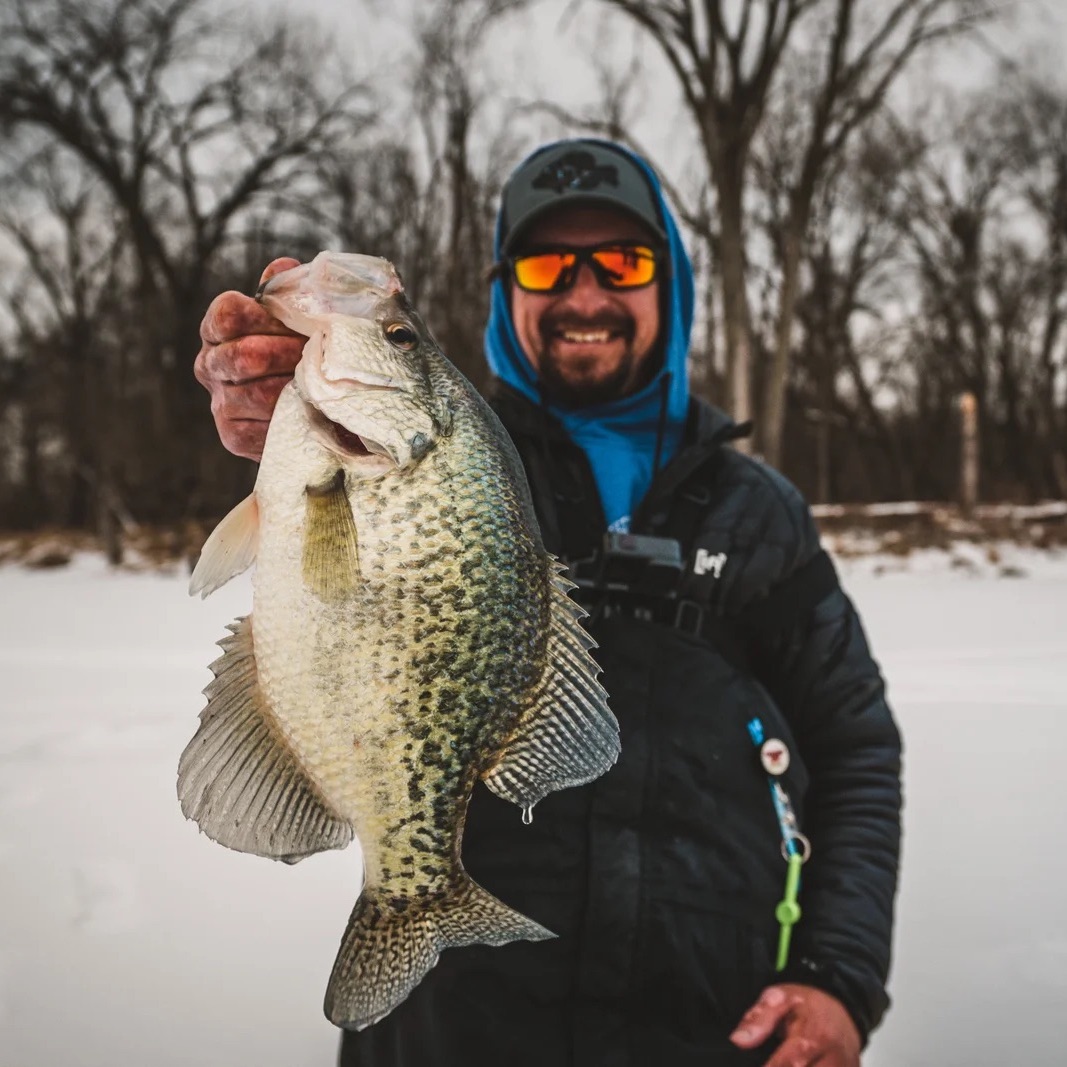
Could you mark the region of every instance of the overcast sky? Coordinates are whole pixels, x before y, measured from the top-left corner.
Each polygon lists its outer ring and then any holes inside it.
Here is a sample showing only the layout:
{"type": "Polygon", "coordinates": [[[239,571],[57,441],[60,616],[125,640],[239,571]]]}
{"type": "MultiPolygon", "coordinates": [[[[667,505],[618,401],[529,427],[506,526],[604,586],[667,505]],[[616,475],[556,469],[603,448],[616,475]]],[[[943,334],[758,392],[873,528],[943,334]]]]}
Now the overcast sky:
{"type": "MultiPolygon", "coordinates": [[[[492,36],[480,71],[492,88],[502,116],[515,116],[521,102],[543,99],[577,110],[596,101],[595,58],[624,67],[635,54],[639,55],[645,72],[636,87],[635,99],[640,102],[636,127],[638,138],[657,166],[676,180],[695,172],[691,129],[681,110],[672,75],[656,50],[629,21],[596,0],[532,0],[527,11],[502,21],[492,36]]],[[[983,32],[983,42],[950,55],[939,53],[938,63],[916,62],[899,82],[900,92],[929,96],[931,78],[949,85],[972,85],[990,76],[994,55],[1026,61],[1032,70],[1035,52],[1045,53],[1038,69],[1047,69],[1050,77],[1067,78],[1067,0],[1004,0],[1005,23],[983,32]]],[[[350,61],[356,74],[370,77],[382,87],[411,76],[405,61],[410,54],[404,14],[428,7],[434,0],[313,0],[301,6],[302,14],[296,17],[291,0],[252,0],[253,10],[280,9],[299,19],[308,11],[350,61]]],[[[551,120],[526,116],[516,119],[516,132],[523,151],[560,134],[561,128],[551,120]]]]}

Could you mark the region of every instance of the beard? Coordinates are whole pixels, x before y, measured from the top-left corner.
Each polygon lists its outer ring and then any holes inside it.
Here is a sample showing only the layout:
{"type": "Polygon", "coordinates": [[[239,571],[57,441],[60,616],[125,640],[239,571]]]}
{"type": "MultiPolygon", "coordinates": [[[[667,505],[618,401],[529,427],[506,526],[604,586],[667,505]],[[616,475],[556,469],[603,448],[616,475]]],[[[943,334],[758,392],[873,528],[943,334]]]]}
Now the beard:
{"type": "Polygon", "coordinates": [[[546,399],[566,408],[592,407],[618,399],[634,390],[634,369],[637,362],[633,348],[634,323],[628,316],[618,315],[599,316],[595,319],[579,319],[572,315],[557,315],[546,314],[539,324],[541,345],[538,361],[539,384],[546,399]],[[553,343],[564,331],[584,332],[606,330],[622,341],[624,348],[622,355],[609,369],[604,370],[592,360],[587,362],[573,357],[563,358],[554,350],[553,343]]]}

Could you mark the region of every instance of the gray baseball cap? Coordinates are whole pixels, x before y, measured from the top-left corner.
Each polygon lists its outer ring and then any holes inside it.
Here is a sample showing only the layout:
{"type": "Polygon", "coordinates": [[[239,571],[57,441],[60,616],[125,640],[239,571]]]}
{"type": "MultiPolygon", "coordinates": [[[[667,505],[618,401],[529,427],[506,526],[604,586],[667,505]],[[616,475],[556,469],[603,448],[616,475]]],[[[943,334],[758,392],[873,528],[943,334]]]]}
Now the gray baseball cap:
{"type": "Polygon", "coordinates": [[[532,155],[515,170],[503,190],[501,212],[501,247],[504,254],[510,254],[530,225],[544,214],[565,204],[594,204],[622,209],[646,225],[663,241],[667,239],[658,204],[658,198],[644,170],[629,153],[606,142],[587,139],[574,139],[554,143],[532,155]]]}

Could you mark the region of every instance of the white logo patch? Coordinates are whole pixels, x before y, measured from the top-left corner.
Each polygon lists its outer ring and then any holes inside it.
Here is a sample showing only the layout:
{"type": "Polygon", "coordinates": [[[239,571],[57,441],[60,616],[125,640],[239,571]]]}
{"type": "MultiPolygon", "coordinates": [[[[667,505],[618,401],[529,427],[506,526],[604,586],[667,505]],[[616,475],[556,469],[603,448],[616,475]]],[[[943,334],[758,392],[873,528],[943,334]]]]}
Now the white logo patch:
{"type": "Polygon", "coordinates": [[[696,575],[704,575],[711,571],[716,579],[720,578],[723,567],[727,561],[727,554],[719,553],[713,555],[704,549],[698,549],[694,563],[693,570],[696,575]]]}

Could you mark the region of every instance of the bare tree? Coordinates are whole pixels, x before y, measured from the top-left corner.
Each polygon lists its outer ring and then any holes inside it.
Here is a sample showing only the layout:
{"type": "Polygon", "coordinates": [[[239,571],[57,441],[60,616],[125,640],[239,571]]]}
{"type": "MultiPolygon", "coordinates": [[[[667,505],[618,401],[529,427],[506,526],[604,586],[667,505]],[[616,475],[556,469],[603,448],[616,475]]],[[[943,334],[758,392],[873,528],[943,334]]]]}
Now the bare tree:
{"type": "Polygon", "coordinates": [[[406,66],[413,74],[398,85],[394,108],[382,129],[363,139],[357,153],[333,153],[315,162],[322,192],[315,202],[292,207],[309,222],[305,235],[315,248],[330,244],[383,256],[397,264],[409,294],[452,361],[477,385],[486,379],[481,338],[488,306],[486,275],[490,265],[496,202],[507,165],[517,153],[512,134],[488,105],[495,96],[482,60],[496,30],[509,16],[527,7],[530,0],[448,0],[416,8],[410,24],[411,51],[406,66]]]}
{"type": "Polygon", "coordinates": [[[790,50],[816,58],[810,65],[814,77],[802,108],[803,134],[796,140],[782,243],[782,273],[773,363],[765,383],[759,442],[771,463],[780,461],[785,392],[802,251],[817,185],[829,162],[845,148],[851,136],[881,104],[892,83],[918,50],[971,26],[982,8],[965,0],[896,0],[889,4],[844,0],[744,0],[740,4],[715,0],[602,0],[642,25],[663,52],[678,80],[685,104],[695,124],[709,179],[715,188],[718,214],[724,336],[733,412],[737,418],[748,418],[754,407],[750,393],[752,322],[746,283],[747,218],[745,201],[753,142],[773,94],[783,60],[790,50]]]}
{"type": "Polygon", "coordinates": [[[1064,225],[1067,220],[1067,169],[1057,129],[1064,130],[1067,97],[1006,72],[995,90],[980,94],[954,116],[950,125],[931,134],[925,165],[916,172],[898,220],[911,251],[919,300],[910,325],[909,357],[916,382],[917,426],[931,437],[929,455],[950,446],[957,398],[964,390],[975,395],[982,429],[982,481],[994,494],[1036,496],[1063,491],[1067,338],[1064,327],[1067,291],[1064,267],[1064,225]]]}
{"type": "MultiPolygon", "coordinates": [[[[883,309],[902,300],[900,279],[905,267],[900,234],[895,225],[897,210],[905,194],[904,179],[915,165],[916,150],[893,124],[883,120],[869,127],[827,173],[813,207],[801,274],[803,281],[796,308],[798,339],[791,367],[789,419],[785,427],[789,450],[801,481],[809,471],[795,460],[806,453],[806,437],[814,438],[815,498],[826,501],[844,492],[855,495],[858,489],[897,496],[914,493],[896,427],[895,412],[884,405],[896,364],[893,346],[885,343],[893,328],[883,309]],[[847,438],[850,448],[833,447],[847,438]]],[[[772,214],[765,224],[773,235],[781,234],[780,220],[772,214]]],[[[770,205],[780,203],[772,188],[760,200],[770,205]]],[[[774,179],[756,169],[760,184],[774,179]]]]}
{"type": "Polygon", "coordinates": [[[56,169],[85,174],[106,194],[127,237],[135,273],[128,314],[135,322],[144,409],[154,412],[140,448],[127,462],[147,487],[138,500],[148,512],[190,502],[198,490],[190,469],[189,443],[207,444],[212,439],[207,412],[188,368],[188,353],[195,351],[197,325],[226,251],[256,206],[297,187],[313,196],[313,159],[357,138],[371,121],[365,91],[335,79],[311,44],[280,28],[253,31],[210,14],[205,0],[11,0],[0,15],[0,127],[15,160],[47,144],[56,169]]]}
{"type": "Polygon", "coordinates": [[[494,28],[503,20],[527,7],[530,0],[446,0],[416,18],[415,35],[419,57],[411,99],[422,131],[428,178],[424,193],[424,209],[431,211],[441,226],[440,253],[433,276],[427,280],[429,305],[442,347],[466,375],[480,385],[486,374],[480,355],[482,329],[488,309],[486,273],[491,261],[495,200],[504,178],[503,165],[514,152],[502,130],[493,137],[484,111],[488,86],[479,74],[481,54],[494,28]],[[481,148],[481,163],[476,162],[474,128],[479,118],[481,138],[490,141],[481,148]]]}
{"type": "Polygon", "coordinates": [[[0,211],[0,228],[21,252],[25,265],[9,304],[21,348],[36,351],[34,372],[51,380],[51,388],[40,394],[29,393],[23,398],[24,456],[38,470],[39,428],[61,425],[67,484],[64,522],[78,528],[93,520],[100,529],[113,518],[115,492],[110,473],[109,440],[104,413],[110,408],[109,377],[105,363],[107,336],[123,269],[126,235],[83,174],[70,179],[54,166],[54,151],[48,150],[32,159],[19,176],[33,197],[19,197],[17,210],[9,200],[0,211]]]}
{"type": "Polygon", "coordinates": [[[1041,80],[1025,77],[1016,96],[1006,104],[1007,119],[1015,133],[1011,140],[1011,157],[1017,169],[1021,193],[1034,216],[1042,236],[1036,263],[1040,268],[1032,282],[1034,324],[1037,331],[1035,368],[1037,412],[1033,430],[1037,436],[1038,453],[1047,463],[1050,483],[1061,497],[1067,497],[1067,95],[1041,80]]]}

